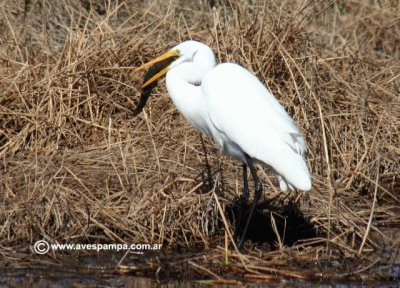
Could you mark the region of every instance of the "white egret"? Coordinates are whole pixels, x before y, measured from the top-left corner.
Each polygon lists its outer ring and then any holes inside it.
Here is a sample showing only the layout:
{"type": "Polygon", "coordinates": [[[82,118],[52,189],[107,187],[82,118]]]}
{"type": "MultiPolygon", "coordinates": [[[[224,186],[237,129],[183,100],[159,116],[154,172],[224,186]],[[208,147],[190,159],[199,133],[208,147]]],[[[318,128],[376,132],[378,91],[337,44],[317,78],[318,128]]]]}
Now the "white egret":
{"type": "Polygon", "coordinates": [[[281,190],[285,191],[289,188],[295,188],[306,191],[311,189],[311,177],[304,158],[306,147],[304,138],[291,117],[287,113],[268,89],[250,72],[237,64],[227,63],[216,65],[215,56],[210,47],[202,43],[190,40],[181,43],[159,57],[139,67],[136,71],[151,67],[145,77],[140,102],[134,113],[136,115],[141,112],[152,90],[155,86],[158,78],[166,74],[166,84],[168,92],[177,108],[182,113],[192,126],[214,139],[224,153],[232,156],[243,163],[244,189],[242,199],[248,200],[247,167],[249,167],[255,184],[255,193],[247,221],[239,241],[239,246],[242,246],[252,214],[262,192],[262,186],[257,176],[253,160],[269,166],[277,173],[281,190]]]}

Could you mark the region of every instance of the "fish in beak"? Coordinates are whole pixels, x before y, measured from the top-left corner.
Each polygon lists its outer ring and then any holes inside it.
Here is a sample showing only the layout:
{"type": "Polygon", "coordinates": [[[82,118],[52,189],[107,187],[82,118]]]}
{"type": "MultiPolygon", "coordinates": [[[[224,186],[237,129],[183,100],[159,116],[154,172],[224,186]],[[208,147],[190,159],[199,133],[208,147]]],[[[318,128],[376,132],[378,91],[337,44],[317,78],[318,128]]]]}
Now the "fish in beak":
{"type": "Polygon", "coordinates": [[[152,91],[156,86],[159,78],[166,74],[170,68],[170,64],[179,58],[180,54],[179,50],[171,50],[166,53],[150,61],[135,69],[135,72],[143,70],[149,68],[144,78],[142,88],[141,97],[139,102],[137,106],[133,112],[134,117],[138,115],[143,109],[152,91]]]}

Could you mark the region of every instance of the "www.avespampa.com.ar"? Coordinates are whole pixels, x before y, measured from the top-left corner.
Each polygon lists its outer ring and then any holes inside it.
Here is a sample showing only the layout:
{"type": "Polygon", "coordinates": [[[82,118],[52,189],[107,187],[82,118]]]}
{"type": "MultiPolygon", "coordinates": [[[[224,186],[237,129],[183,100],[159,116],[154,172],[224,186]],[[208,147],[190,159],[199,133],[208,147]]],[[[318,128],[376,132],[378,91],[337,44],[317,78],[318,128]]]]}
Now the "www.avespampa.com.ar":
{"type": "Polygon", "coordinates": [[[114,251],[118,252],[121,251],[132,250],[137,252],[150,251],[160,250],[162,248],[162,244],[115,244],[117,243],[105,244],[94,243],[92,244],[88,243],[82,244],[51,243],[45,240],[38,240],[33,246],[33,251],[38,254],[47,254],[50,250],[55,251],[75,251],[79,250],[94,251],[114,251]]]}

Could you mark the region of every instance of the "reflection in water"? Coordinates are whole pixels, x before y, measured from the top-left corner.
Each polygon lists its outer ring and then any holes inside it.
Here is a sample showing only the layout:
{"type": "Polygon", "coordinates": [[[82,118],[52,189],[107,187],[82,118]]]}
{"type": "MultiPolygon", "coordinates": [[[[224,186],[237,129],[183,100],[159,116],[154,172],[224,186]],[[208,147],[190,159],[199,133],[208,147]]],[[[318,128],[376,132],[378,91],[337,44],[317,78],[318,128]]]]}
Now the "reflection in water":
{"type": "MultiPolygon", "coordinates": [[[[35,268],[6,268],[0,270],[0,287],[96,287],[204,287],[200,280],[204,280],[198,274],[185,270],[185,265],[179,265],[180,273],[173,269],[159,273],[152,268],[143,264],[149,257],[137,254],[128,256],[128,264],[115,270],[121,255],[95,256],[86,256],[78,259],[67,256],[63,260],[62,264],[37,267],[35,268]]],[[[340,279],[332,280],[322,280],[316,279],[310,280],[306,280],[283,278],[276,278],[275,281],[266,283],[260,282],[248,282],[244,279],[237,283],[252,285],[266,285],[270,286],[281,285],[285,287],[338,287],[342,288],[359,287],[396,287],[400,278],[400,265],[392,265],[389,271],[375,271],[375,273],[390,273],[392,281],[352,281],[340,279]]],[[[151,262],[158,257],[154,255],[150,255],[151,262]]],[[[177,258],[184,257],[180,254],[177,258]]]]}

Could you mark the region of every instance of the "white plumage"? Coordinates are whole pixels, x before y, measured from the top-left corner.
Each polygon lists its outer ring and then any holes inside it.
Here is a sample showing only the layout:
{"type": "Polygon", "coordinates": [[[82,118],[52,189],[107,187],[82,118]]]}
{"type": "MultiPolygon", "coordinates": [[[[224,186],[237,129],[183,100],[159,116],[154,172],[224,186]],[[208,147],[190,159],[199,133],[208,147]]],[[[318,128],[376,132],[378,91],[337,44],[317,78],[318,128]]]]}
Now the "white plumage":
{"type": "Polygon", "coordinates": [[[304,138],[292,119],[266,87],[250,72],[237,64],[227,63],[216,65],[215,57],[211,49],[206,45],[196,41],[186,41],[174,47],[171,51],[179,51],[179,58],[170,64],[166,77],[167,89],[176,107],[194,127],[212,137],[221,148],[223,152],[245,163],[246,159],[244,153],[248,154],[251,158],[272,167],[278,175],[280,187],[283,191],[295,187],[301,190],[306,191],[311,189],[311,183],[310,174],[304,159],[304,155],[306,148],[304,138]]]}
{"type": "MultiPolygon", "coordinates": [[[[140,101],[133,114],[137,115],[144,107],[148,98],[158,79],[166,73],[166,81],[167,89],[176,107],[195,128],[213,138],[221,148],[222,152],[232,156],[243,163],[243,170],[244,190],[239,202],[244,208],[249,196],[247,176],[247,167],[251,172],[255,185],[254,199],[250,207],[247,219],[238,242],[238,248],[242,247],[254,211],[263,189],[254,167],[254,160],[272,167],[278,175],[280,187],[283,191],[294,187],[304,191],[311,190],[311,177],[304,159],[306,148],[304,138],[292,119],[266,87],[251,73],[237,64],[227,63],[216,65],[215,57],[210,47],[197,41],[187,41],[180,44],[161,56],[141,66],[137,70],[150,68],[145,77],[140,101]]],[[[240,215],[237,222],[243,223],[240,215]]]]}

